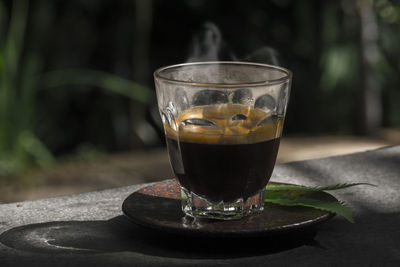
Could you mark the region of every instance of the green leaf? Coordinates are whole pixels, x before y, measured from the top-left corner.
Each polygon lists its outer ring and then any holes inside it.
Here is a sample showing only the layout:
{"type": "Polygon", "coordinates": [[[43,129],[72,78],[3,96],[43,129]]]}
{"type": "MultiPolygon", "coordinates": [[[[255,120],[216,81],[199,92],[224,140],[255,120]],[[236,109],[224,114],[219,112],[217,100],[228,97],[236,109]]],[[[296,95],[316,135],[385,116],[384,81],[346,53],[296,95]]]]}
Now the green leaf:
{"type": "Polygon", "coordinates": [[[265,202],[288,206],[304,206],[331,212],[342,216],[350,222],[354,223],[350,208],[346,204],[327,194],[322,194],[322,191],[325,191],[342,189],[360,185],[368,185],[375,186],[367,183],[344,183],[334,185],[310,187],[299,185],[268,185],[266,188],[265,202]]]}
{"type": "Polygon", "coordinates": [[[353,216],[351,215],[351,211],[349,207],[343,202],[336,200],[323,200],[315,198],[311,196],[288,197],[288,195],[283,192],[274,192],[277,193],[273,195],[269,194],[272,192],[267,192],[265,199],[265,202],[267,202],[285,206],[300,206],[323,210],[336,213],[337,214],[344,217],[347,220],[352,223],[354,223],[353,216]]]}
{"type": "Polygon", "coordinates": [[[294,190],[315,191],[326,191],[337,190],[351,187],[361,185],[377,186],[372,184],[366,183],[341,183],[343,184],[338,184],[326,186],[317,186],[313,187],[298,185],[267,185],[266,190],[269,191],[275,191],[280,190],[278,191],[287,190],[294,190]]]}

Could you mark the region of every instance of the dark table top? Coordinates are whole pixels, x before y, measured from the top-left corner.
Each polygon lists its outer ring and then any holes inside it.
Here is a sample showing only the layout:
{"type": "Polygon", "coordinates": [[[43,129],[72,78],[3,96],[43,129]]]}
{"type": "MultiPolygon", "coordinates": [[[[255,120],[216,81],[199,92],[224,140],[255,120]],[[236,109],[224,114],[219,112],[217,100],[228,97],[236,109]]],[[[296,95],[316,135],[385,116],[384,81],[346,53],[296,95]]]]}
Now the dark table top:
{"type": "Polygon", "coordinates": [[[149,265],[164,266],[226,266],[293,266],[399,266],[400,262],[400,145],[362,153],[277,165],[271,180],[306,185],[324,185],[349,182],[365,182],[375,184],[379,187],[362,186],[331,192],[338,198],[345,201],[351,206],[356,222],[352,224],[337,216],[330,221],[319,226],[316,232],[308,233],[303,236],[297,236],[230,239],[188,238],[149,230],[135,225],[122,215],[121,205],[126,196],[146,185],[137,185],[76,195],[0,205],[0,266],[145,266],[149,265]]]}

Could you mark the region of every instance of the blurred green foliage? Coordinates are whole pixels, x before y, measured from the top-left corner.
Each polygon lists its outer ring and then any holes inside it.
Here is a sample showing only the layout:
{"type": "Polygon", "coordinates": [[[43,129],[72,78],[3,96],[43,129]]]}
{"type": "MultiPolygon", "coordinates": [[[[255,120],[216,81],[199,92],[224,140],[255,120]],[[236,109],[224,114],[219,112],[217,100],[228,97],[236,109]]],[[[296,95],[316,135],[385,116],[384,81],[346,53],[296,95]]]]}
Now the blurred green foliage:
{"type": "Polygon", "coordinates": [[[46,166],[54,161],[53,156],[46,147],[40,140],[35,133],[33,121],[35,114],[36,107],[35,98],[35,90],[37,90],[37,76],[41,66],[40,58],[33,54],[25,54],[23,57],[23,50],[28,13],[28,1],[16,1],[12,11],[9,23],[8,30],[6,30],[6,15],[4,4],[0,1],[0,18],[2,18],[0,32],[0,133],[0,177],[35,164],[42,166],[46,166]]]}
{"type": "MultiPolygon", "coordinates": [[[[148,103],[153,96],[149,89],[132,81],[110,73],[86,69],[66,69],[44,73],[43,62],[43,55],[34,47],[27,45],[26,38],[26,29],[28,21],[29,0],[13,1],[9,20],[4,2],[0,2],[0,125],[0,176],[5,176],[32,166],[39,166],[44,167],[52,164],[55,160],[52,153],[36,134],[36,118],[39,102],[37,98],[40,90],[44,91],[69,85],[78,85],[83,88],[92,87],[103,89],[108,92],[117,94],[142,103],[148,103]]],[[[101,153],[87,145],[78,146],[76,154],[78,158],[92,158],[101,153]]],[[[46,23],[42,18],[38,19],[39,23],[46,23]]],[[[49,14],[38,13],[40,16],[49,14]]]]}
{"type": "Polygon", "coordinates": [[[122,1],[0,0],[0,177],[31,166],[47,166],[59,158],[73,154],[80,158],[92,158],[103,153],[161,145],[163,141],[161,126],[153,89],[152,72],[159,67],[186,61],[192,49],[191,44],[206,22],[213,22],[218,28],[223,40],[218,48],[220,60],[252,60],[283,65],[295,72],[285,129],[285,134],[346,133],[370,133],[365,129],[365,114],[368,110],[368,103],[376,106],[379,127],[400,127],[400,62],[400,9],[398,0],[319,1],[315,0],[256,1],[226,0],[220,1],[203,0],[191,1],[122,1]],[[366,88],[372,88],[376,94],[376,101],[365,101],[366,88]],[[372,12],[366,21],[361,14],[369,8],[372,12]]]}

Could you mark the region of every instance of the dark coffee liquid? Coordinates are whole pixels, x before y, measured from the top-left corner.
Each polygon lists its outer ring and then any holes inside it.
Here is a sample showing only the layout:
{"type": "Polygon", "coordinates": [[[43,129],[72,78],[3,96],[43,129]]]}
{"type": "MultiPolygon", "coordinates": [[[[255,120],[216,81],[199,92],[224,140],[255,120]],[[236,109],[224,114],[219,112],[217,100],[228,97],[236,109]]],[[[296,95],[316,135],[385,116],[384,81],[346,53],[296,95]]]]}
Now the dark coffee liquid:
{"type": "Polygon", "coordinates": [[[172,167],[181,185],[187,190],[207,199],[218,203],[219,201],[232,202],[242,197],[245,199],[254,195],[265,187],[273,170],[278,150],[283,120],[262,110],[236,104],[221,104],[223,105],[198,106],[185,110],[176,120],[174,125],[164,124],[168,149],[172,167]]]}
{"type": "Polygon", "coordinates": [[[172,166],[180,184],[188,190],[208,199],[217,202],[221,201],[230,202],[235,200],[242,196],[246,198],[253,195],[265,187],[270,177],[274,167],[279,146],[280,138],[275,138],[271,140],[249,144],[211,144],[180,141],[166,137],[167,143],[172,166]]]}

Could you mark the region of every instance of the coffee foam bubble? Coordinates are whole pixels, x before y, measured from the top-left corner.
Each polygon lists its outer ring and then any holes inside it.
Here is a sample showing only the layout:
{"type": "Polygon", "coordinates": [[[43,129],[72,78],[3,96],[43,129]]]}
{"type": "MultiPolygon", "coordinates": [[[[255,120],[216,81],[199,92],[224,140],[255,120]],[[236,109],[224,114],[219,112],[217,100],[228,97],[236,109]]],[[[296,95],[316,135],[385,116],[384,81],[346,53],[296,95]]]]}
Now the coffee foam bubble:
{"type": "Polygon", "coordinates": [[[177,130],[173,130],[169,125],[164,125],[166,136],[180,141],[197,143],[216,144],[243,144],[256,143],[269,140],[280,137],[283,124],[283,119],[267,113],[265,111],[238,104],[228,104],[199,106],[186,110],[178,117],[176,121],[179,126],[177,130]]]}

